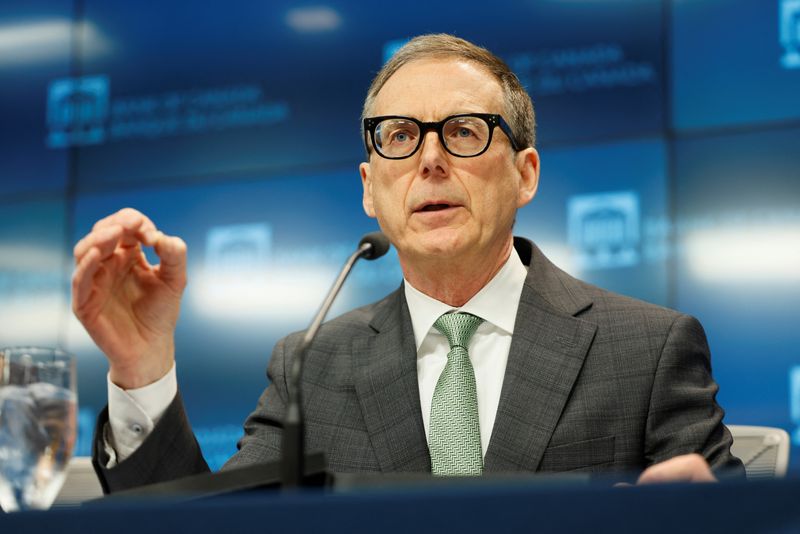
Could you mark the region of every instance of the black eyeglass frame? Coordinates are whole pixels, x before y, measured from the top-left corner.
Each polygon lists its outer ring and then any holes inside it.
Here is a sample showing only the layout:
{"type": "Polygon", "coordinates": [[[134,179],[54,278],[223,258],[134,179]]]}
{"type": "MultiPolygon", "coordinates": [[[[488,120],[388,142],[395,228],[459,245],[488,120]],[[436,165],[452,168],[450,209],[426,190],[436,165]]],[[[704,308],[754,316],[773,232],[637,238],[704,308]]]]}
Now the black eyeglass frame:
{"type": "Polygon", "coordinates": [[[436,131],[442,146],[446,151],[456,157],[469,158],[479,156],[486,152],[491,144],[495,127],[499,127],[508,138],[515,152],[522,150],[516,141],[511,128],[501,115],[484,113],[464,113],[448,116],[440,121],[432,122],[426,122],[410,117],[394,115],[371,117],[363,119],[365,145],[368,157],[370,153],[370,141],[372,142],[372,146],[378,154],[385,159],[396,160],[405,159],[414,155],[420,148],[426,135],[430,131],[436,131]],[[481,151],[473,155],[465,156],[452,152],[445,141],[443,131],[444,126],[447,122],[462,117],[475,117],[485,121],[489,129],[489,134],[486,145],[481,151]],[[374,140],[374,133],[378,123],[390,119],[400,119],[407,120],[416,124],[421,132],[416,148],[407,155],[396,157],[390,157],[383,154],[377,146],[374,140]]]}

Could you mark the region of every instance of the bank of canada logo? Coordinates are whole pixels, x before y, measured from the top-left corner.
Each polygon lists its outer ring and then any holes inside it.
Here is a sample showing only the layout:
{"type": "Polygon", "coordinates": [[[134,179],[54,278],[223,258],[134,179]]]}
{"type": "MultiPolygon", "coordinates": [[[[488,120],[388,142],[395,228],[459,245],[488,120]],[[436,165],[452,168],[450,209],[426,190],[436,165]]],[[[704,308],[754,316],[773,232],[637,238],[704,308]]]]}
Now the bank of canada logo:
{"type": "Polygon", "coordinates": [[[780,34],[780,41],[784,51],[781,61],[782,65],[788,69],[793,69],[800,68],[800,0],[781,0],[779,12],[780,34]]]}
{"type": "Polygon", "coordinates": [[[613,192],[608,193],[574,196],[568,200],[568,239],[574,253],[577,267],[586,270],[634,266],[639,263],[640,221],[639,196],[633,192],[613,192]]]}
{"type": "Polygon", "coordinates": [[[70,78],[55,80],[50,84],[48,93],[47,116],[48,130],[47,145],[52,148],[98,144],[104,142],[109,108],[109,79],[105,76],[91,76],[79,78],[70,78]]]}
{"type": "Polygon", "coordinates": [[[271,255],[272,241],[272,230],[269,224],[263,223],[255,223],[214,227],[208,232],[206,247],[206,266],[215,273],[222,274],[230,272],[241,273],[259,272],[263,270],[271,255]]]}

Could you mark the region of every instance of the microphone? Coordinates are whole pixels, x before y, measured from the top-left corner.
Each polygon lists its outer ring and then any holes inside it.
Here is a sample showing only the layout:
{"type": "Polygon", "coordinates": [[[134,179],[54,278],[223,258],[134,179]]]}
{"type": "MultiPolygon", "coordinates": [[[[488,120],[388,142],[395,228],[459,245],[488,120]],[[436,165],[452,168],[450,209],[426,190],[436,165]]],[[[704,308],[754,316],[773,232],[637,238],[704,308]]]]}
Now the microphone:
{"type": "Polygon", "coordinates": [[[295,353],[293,362],[288,379],[288,399],[286,415],[283,425],[281,475],[283,489],[292,489],[302,485],[305,467],[304,419],[302,409],[302,397],[300,385],[305,357],[321,325],[347,277],[358,259],[374,260],[386,254],[390,247],[390,241],[380,232],[371,232],[362,238],[357,249],[348,259],[328,293],[320,309],[312,321],[295,353]]]}
{"type": "Polygon", "coordinates": [[[373,232],[363,236],[359,244],[359,251],[366,245],[370,245],[370,248],[367,248],[362,255],[363,258],[369,260],[374,260],[386,254],[390,247],[390,242],[382,232],[373,232]]]}

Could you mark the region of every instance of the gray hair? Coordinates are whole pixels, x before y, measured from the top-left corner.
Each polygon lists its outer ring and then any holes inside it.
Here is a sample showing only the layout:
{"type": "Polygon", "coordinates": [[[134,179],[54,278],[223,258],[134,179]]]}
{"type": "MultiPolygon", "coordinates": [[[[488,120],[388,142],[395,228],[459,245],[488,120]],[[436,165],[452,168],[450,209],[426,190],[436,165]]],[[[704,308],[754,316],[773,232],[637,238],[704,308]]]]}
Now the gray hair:
{"type": "Polygon", "coordinates": [[[372,81],[365,99],[362,114],[362,139],[363,137],[363,119],[370,115],[377,95],[391,76],[408,63],[419,60],[428,59],[454,58],[474,63],[484,67],[499,83],[503,91],[505,112],[504,116],[513,132],[517,145],[523,147],[535,147],[535,114],[531,99],[517,77],[504,61],[485,48],[475,45],[463,39],[447,34],[426,34],[414,38],[404,45],[384,65],[372,81]]]}

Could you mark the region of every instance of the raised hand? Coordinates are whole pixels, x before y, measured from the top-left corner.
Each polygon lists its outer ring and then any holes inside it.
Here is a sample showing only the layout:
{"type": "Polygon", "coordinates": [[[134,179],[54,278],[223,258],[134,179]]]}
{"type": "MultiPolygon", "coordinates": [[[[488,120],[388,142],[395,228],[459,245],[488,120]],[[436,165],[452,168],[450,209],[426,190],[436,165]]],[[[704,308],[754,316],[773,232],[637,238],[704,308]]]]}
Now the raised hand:
{"type": "Polygon", "coordinates": [[[143,214],[131,208],[125,208],[97,222],[90,233],[78,242],[74,249],[76,268],[72,281],[72,306],[74,313],[109,360],[111,381],[124,389],[138,388],[158,380],[171,369],[174,359],[174,332],[180,309],[180,301],[186,282],[186,244],[179,238],[165,235],[143,214]],[[149,265],[141,246],[152,246],[160,259],[160,265],[149,265]]]}

